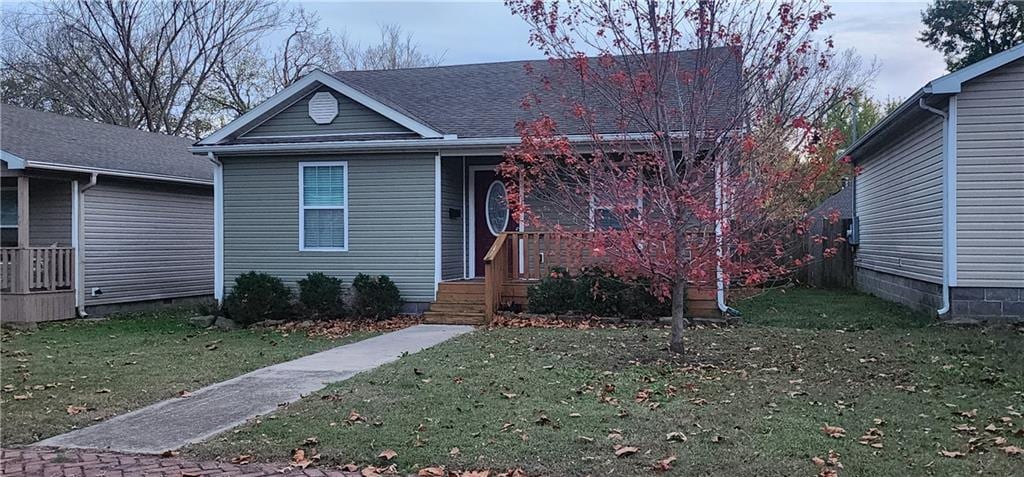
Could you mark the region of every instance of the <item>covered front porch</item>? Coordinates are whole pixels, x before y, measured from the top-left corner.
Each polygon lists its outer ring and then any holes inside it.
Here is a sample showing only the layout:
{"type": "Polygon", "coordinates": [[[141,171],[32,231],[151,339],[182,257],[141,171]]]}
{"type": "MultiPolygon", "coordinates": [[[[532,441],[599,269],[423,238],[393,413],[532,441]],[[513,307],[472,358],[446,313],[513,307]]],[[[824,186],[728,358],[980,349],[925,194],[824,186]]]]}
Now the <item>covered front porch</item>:
{"type": "MultiPolygon", "coordinates": [[[[561,233],[535,229],[516,220],[508,210],[505,200],[505,189],[495,169],[502,158],[494,156],[441,157],[440,192],[440,234],[441,266],[436,298],[425,315],[427,322],[458,324],[479,324],[488,322],[501,309],[529,310],[528,289],[557,268],[575,272],[598,263],[588,249],[579,246],[591,232],[588,224],[567,224],[553,204],[530,203],[530,207],[563,226],[561,233]]],[[[696,317],[721,317],[714,290],[690,288],[687,292],[688,315],[696,317]]]]}
{"type": "Polygon", "coordinates": [[[74,245],[75,181],[53,177],[36,177],[5,169],[0,186],[0,204],[3,210],[0,219],[0,290],[3,321],[9,323],[24,323],[67,319],[76,317],[77,256],[74,245]]]}

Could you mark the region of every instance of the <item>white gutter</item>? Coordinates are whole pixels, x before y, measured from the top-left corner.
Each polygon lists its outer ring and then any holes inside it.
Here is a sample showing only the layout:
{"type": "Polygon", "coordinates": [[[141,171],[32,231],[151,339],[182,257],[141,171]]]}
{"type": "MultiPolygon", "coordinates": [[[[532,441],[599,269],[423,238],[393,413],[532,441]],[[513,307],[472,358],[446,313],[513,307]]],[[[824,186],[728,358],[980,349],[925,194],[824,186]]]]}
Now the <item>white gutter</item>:
{"type": "Polygon", "coordinates": [[[955,230],[956,216],[955,200],[956,190],[956,150],[955,146],[956,136],[956,96],[950,96],[948,106],[948,113],[925,104],[924,98],[920,98],[918,103],[919,107],[943,118],[943,150],[942,154],[943,172],[943,266],[942,289],[942,307],[936,311],[939,316],[949,313],[951,307],[950,294],[951,283],[955,283],[955,267],[956,237],[955,230]]]}
{"type": "Polygon", "coordinates": [[[78,181],[73,181],[72,206],[73,210],[72,223],[72,245],[74,252],[76,282],[75,303],[79,317],[88,317],[84,304],[85,293],[84,284],[85,273],[84,258],[84,232],[83,228],[85,192],[95,186],[98,180],[98,174],[94,172],[90,176],[89,182],[78,188],[78,181]]]}
{"type": "Polygon", "coordinates": [[[224,281],[224,266],[223,261],[224,257],[223,244],[224,240],[223,231],[223,191],[224,187],[223,180],[223,163],[217,159],[213,152],[207,152],[208,159],[215,165],[214,174],[214,297],[218,304],[223,303],[224,281]]]}
{"type": "MultiPolygon", "coordinates": [[[[521,144],[521,137],[515,136],[477,138],[463,138],[447,136],[443,138],[367,140],[363,141],[333,141],[286,143],[266,143],[209,145],[197,144],[188,148],[192,152],[198,154],[213,152],[220,154],[246,154],[337,151],[354,152],[379,152],[396,150],[407,151],[437,152],[439,148],[450,149],[480,147],[506,147],[521,144]]],[[[618,133],[600,136],[603,141],[643,141],[653,138],[651,133],[618,133]]],[[[593,142],[593,137],[589,135],[570,135],[565,136],[570,142],[581,143],[593,142]]],[[[676,139],[684,139],[687,133],[678,133],[676,139]]]]}
{"type": "Polygon", "coordinates": [[[24,167],[30,168],[82,173],[99,174],[129,178],[150,180],[154,180],[184,183],[202,185],[212,185],[211,181],[207,180],[165,175],[134,172],[112,169],[85,167],[76,167],[53,163],[49,163],[33,161],[26,161],[24,167]]]}

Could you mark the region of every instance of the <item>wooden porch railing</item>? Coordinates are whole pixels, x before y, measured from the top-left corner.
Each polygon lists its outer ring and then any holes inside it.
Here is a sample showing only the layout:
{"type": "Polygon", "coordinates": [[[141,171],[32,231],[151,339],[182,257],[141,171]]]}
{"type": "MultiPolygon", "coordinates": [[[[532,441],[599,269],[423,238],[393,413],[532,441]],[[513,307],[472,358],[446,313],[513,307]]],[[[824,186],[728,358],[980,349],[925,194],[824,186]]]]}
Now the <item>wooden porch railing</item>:
{"type": "Polygon", "coordinates": [[[29,247],[27,248],[0,248],[0,289],[6,292],[23,293],[74,289],[75,279],[74,249],[69,247],[29,247]]]}
{"type": "Polygon", "coordinates": [[[592,265],[595,261],[589,250],[579,247],[591,232],[503,232],[496,239],[484,258],[485,290],[485,315],[489,322],[500,305],[504,286],[511,281],[538,280],[550,274],[553,269],[560,268],[574,272],[585,266],[592,265]]]}

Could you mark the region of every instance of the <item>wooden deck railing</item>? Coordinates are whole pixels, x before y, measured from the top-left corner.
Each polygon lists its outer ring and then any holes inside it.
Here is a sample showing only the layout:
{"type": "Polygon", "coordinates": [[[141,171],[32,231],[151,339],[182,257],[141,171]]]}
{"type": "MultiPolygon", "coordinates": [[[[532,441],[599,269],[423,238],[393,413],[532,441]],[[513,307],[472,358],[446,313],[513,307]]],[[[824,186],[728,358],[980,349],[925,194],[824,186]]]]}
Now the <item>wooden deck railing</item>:
{"type": "Polygon", "coordinates": [[[588,232],[503,232],[496,239],[484,258],[485,290],[485,314],[488,322],[499,308],[505,284],[511,281],[538,280],[550,274],[553,269],[560,268],[574,272],[585,266],[593,264],[595,260],[589,250],[581,245],[586,243],[588,232]]]}
{"type": "Polygon", "coordinates": [[[21,293],[75,289],[75,278],[74,249],[69,247],[29,247],[27,248],[0,248],[0,289],[7,292],[21,293]]]}

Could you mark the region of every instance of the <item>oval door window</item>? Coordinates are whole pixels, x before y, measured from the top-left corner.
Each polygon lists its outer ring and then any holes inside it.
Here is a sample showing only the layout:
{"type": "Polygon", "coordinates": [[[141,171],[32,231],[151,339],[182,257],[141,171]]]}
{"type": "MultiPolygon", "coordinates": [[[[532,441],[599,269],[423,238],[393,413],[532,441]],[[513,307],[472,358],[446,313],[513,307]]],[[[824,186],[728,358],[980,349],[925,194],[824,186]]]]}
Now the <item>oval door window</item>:
{"type": "Polygon", "coordinates": [[[489,187],[486,194],[485,205],[485,211],[486,219],[490,232],[496,236],[505,230],[508,224],[509,218],[509,211],[505,185],[499,180],[495,180],[489,187]]]}

